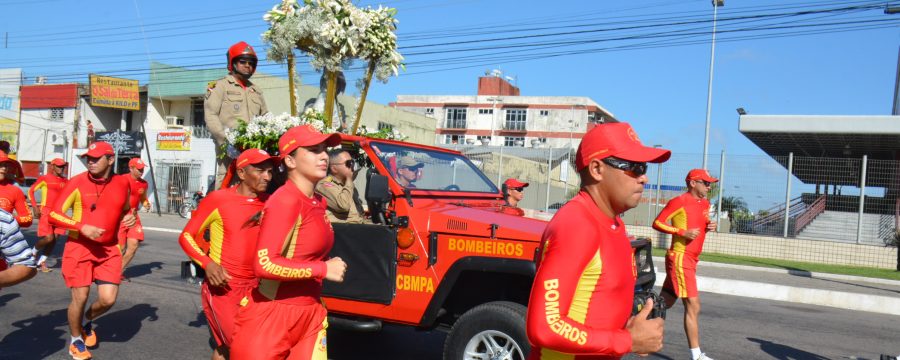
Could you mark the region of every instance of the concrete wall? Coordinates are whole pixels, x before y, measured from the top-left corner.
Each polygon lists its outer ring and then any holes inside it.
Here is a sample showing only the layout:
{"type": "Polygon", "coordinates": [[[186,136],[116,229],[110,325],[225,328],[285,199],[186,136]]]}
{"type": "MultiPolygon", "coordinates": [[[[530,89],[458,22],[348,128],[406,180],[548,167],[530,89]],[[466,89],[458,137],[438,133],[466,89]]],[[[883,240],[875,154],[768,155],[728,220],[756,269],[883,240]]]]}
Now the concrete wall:
{"type": "MultiPolygon", "coordinates": [[[[894,270],[897,257],[897,247],[890,248],[882,246],[864,245],[826,241],[726,233],[709,233],[704,243],[704,252],[775,259],[818,263],[849,266],[876,267],[894,270]]],[[[638,236],[645,236],[652,239],[654,246],[668,248],[672,237],[668,235],[659,233],[648,226],[626,226],[629,233],[638,236]]]]}

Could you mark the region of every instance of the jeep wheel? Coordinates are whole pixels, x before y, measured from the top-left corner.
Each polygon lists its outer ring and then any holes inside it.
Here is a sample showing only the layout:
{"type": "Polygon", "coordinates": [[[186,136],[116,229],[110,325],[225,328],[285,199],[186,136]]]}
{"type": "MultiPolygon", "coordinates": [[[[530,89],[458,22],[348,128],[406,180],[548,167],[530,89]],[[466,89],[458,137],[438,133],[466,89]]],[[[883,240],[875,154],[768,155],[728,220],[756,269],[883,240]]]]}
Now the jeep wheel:
{"type": "Polygon", "coordinates": [[[444,347],[444,360],[524,360],[531,349],[527,339],[525,325],[526,308],[522,305],[510,302],[492,302],[480,305],[464,313],[454,325],[446,339],[444,347]]]}

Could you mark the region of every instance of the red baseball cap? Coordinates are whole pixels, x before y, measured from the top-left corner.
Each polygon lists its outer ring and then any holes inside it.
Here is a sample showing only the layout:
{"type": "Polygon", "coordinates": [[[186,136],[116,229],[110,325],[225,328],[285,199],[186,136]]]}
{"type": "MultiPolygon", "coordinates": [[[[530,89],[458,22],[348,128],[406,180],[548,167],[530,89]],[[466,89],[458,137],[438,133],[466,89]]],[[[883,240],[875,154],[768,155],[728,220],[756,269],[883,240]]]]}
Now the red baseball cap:
{"type": "Polygon", "coordinates": [[[114,155],[115,153],[111,145],[107,142],[99,141],[100,142],[95,142],[90,145],[87,152],[81,155],[81,157],[86,157],[99,158],[103,156],[110,155],[114,155]]]}
{"type": "Polygon", "coordinates": [[[597,125],[586,133],[578,148],[575,161],[578,170],[585,168],[592,159],[603,159],[609,157],[614,157],[633,162],[642,162],[659,163],[667,161],[672,153],[668,150],[644,146],[631,126],[623,121],[618,123],[606,123],[597,125]]]}
{"type": "Polygon", "coordinates": [[[61,167],[66,166],[67,166],[67,162],[61,158],[55,158],[50,161],[50,164],[61,167]]]}
{"type": "Polygon", "coordinates": [[[24,174],[20,163],[13,157],[9,155],[4,151],[0,150],[0,163],[8,163],[12,164],[13,168],[14,168],[10,177],[14,180],[18,181],[18,178],[24,178],[23,174],[24,174]]]}
{"type": "Polygon", "coordinates": [[[143,170],[145,166],[145,163],[139,158],[133,158],[129,160],[128,166],[137,168],[139,170],[143,170]]]}
{"type": "Polygon", "coordinates": [[[720,181],[709,174],[707,170],[702,169],[694,169],[690,170],[685,179],[686,181],[697,180],[701,180],[713,183],[720,181]]]}
{"type": "Polygon", "coordinates": [[[336,133],[328,134],[323,134],[317,130],[311,125],[306,124],[294,127],[290,129],[281,136],[278,143],[279,155],[282,159],[299,147],[312,146],[317,145],[324,142],[327,146],[332,147],[339,145],[341,141],[340,135],[336,133]]]}
{"type": "Polygon", "coordinates": [[[243,168],[249,165],[254,165],[270,160],[277,161],[278,157],[274,157],[265,151],[261,149],[256,148],[252,148],[244,151],[240,154],[236,161],[236,168],[239,169],[243,168]]]}
{"type": "Polygon", "coordinates": [[[526,182],[522,182],[514,178],[508,178],[504,183],[508,188],[512,188],[527,187],[530,185],[526,182]]]}

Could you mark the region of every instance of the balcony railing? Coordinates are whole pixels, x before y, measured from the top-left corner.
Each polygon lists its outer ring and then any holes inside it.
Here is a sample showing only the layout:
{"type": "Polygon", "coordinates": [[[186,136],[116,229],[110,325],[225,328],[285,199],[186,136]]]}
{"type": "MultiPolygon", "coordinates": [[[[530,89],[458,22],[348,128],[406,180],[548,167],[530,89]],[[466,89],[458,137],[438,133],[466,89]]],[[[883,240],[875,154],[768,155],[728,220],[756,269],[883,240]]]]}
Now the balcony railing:
{"type": "Polygon", "coordinates": [[[526,130],[526,123],[524,122],[516,122],[508,121],[504,123],[504,125],[503,129],[507,131],[521,132],[525,132],[526,130]]]}
{"type": "Polygon", "coordinates": [[[466,120],[447,120],[446,119],[444,128],[449,129],[466,129],[466,120]]]}

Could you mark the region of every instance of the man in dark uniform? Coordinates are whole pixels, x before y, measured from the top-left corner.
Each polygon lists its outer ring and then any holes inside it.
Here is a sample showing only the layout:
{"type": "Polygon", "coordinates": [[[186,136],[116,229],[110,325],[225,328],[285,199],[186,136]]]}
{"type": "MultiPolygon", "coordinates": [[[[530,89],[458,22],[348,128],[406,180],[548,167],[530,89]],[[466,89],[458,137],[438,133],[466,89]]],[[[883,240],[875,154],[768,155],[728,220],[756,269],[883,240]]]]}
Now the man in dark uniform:
{"type": "Polygon", "coordinates": [[[248,122],[255,116],[262,115],[269,112],[262,93],[249,79],[254,74],[258,60],[256,53],[250,45],[242,41],[230,47],[227,53],[227,66],[230,74],[217,81],[209,83],[204,104],[205,120],[216,145],[217,162],[216,185],[220,187],[228,165],[232,159],[228,158],[227,153],[223,155],[221,147],[225,142],[225,130],[235,128],[239,119],[248,122]]]}

